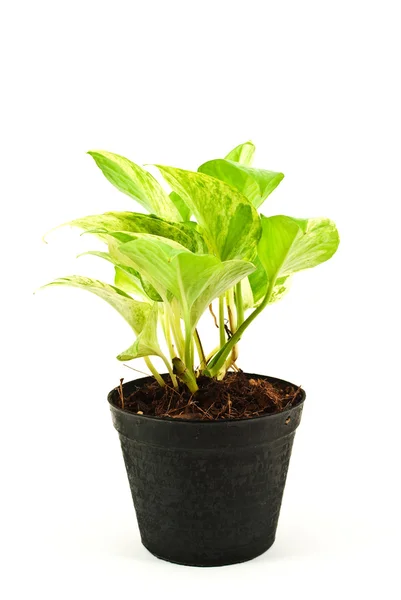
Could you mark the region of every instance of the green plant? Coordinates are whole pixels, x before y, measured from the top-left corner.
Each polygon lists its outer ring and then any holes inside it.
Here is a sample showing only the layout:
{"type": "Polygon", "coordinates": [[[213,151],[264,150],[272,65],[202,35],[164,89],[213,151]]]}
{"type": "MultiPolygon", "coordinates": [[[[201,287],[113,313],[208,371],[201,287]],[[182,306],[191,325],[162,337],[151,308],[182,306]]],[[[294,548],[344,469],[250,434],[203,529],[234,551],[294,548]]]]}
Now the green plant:
{"type": "Polygon", "coordinates": [[[131,327],[136,337],[134,343],[117,357],[125,361],[144,356],[147,365],[160,384],[165,384],[149,357],[158,356],[163,360],[175,387],[179,377],[193,393],[198,389],[197,376],[201,374],[222,379],[229,368],[236,368],[239,341],[247,328],[267,305],[280,299],[287,290],[291,276],[298,271],[315,266],[329,259],[335,252],[339,243],[338,233],[333,222],[326,218],[300,219],[280,215],[267,217],[259,214],[257,210],[283,178],[283,174],[251,167],[255,148],[251,141],[238,146],[224,158],[206,162],[195,172],[157,165],[159,171],[171,189],[169,194],[150,172],[121,156],[103,151],[89,152],[108,180],[121,191],[129,195],[151,214],[131,212],[113,212],[76,219],[69,224],[97,236],[106,244],[105,251],[91,253],[113,263],[115,270],[114,286],[80,276],[72,276],[58,279],[47,285],[67,285],[85,289],[104,299],[122,315],[131,327]],[[196,328],[201,317],[215,299],[218,303],[219,344],[210,352],[206,354],[196,328]],[[164,335],[164,343],[160,339],[160,330],[164,335]]]}

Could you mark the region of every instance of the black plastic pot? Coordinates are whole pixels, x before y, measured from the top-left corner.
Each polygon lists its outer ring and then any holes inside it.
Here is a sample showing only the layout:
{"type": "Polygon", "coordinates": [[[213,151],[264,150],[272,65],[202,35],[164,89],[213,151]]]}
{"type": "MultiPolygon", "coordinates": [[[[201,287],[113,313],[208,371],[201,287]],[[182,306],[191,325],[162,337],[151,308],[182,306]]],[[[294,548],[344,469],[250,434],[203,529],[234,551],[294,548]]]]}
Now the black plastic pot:
{"type": "MultiPolygon", "coordinates": [[[[280,413],[248,419],[216,421],[199,421],[152,417],[133,414],[116,407],[118,391],[114,390],[108,396],[114,425],[119,435],[143,545],[157,557],[176,563],[197,566],[218,566],[249,560],[266,551],[274,541],[295,431],[300,422],[305,394],[296,406],[280,413]]],[[[152,379],[142,378],[124,384],[125,396],[152,379]]],[[[272,382],[281,380],[252,374],[256,378],[262,377],[272,382]]]]}

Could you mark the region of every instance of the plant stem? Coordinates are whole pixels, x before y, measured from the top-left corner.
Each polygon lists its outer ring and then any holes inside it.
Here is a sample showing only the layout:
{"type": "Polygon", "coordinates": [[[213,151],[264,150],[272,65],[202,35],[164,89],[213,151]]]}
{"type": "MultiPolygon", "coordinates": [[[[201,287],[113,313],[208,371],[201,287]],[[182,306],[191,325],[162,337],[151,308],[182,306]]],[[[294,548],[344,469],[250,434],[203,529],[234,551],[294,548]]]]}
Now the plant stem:
{"type": "Polygon", "coordinates": [[[200,370],[203,370],[206,366],[206,359],[201,341],[198,330],[195,327],[195,330],[194,337],[200,362],[200,370]]]}
{"type": "MultiPolygon", "coordinates": [[[[171,362],[176,355],[174,348],[171,337],[170,324],[168,316],[167,308],[165,305],[164,309],[160,306],[159,315],[161,316],[162,326],[163,330],[170,356],[171,362]]],[[[177,379],[173,372],[172,366],[165,355],[161,354],[160,356],[166,366],[172,381],[174,388],[178,388],[177,379]]]]}
{"type": "Polygon", "coordinates": [[[220,346],[216,346],[208,355],[207,354],[205,360],[207,366],[207,364],[217,352],[221,349],[220,346]]]}
{"type": "Polygon", "coordinates": [[[193,373],[193,353],[192,334],[190,326],[186,322],[185,327],[185,350],[184,354],[185,362],[185,366],[193,373]]]}
{"type": "Polygon", "coordinates": [[[184,346],[185,346],[182,332],[181,327],[180,318],[178,310],[174,311],[171,307],[169,307],[171,318],[170,323],[174,338],[176,344],[177,352],[180,358],[183,358],[184,354],[184,346]]]}
{"type": "MultiPolygon", "coordinates": [[[[237,329],[237,323],[235,318],[234,309],[234,292],[232,287],[231,289],[227,291],[227,296],[226,300],[229,319],[230,329],[233,336],[237,329]]],[[[224,376],[229,367],[234,364],[238,357],[238,346],[239,345],[235,344],[232,349],[231,356],[227,363],[222,371],[221,375],[224,376]]]]}
{"type": "Polygon", "coordinates": [[[173,359],[176,355],[176,354],[173,343],[172,342],[169,317],[166,309],[164,312],[163,327],[163,329],[167,345],[171,359],[173,359]]]}
{"type": "Polygon", "coordinates": [[[219,297],[219,332],[220,346],[221,348],[225,345],[226,341],[224,322],[224,295],[223,295],[219,297]]]}
{"type": "Polygon", "coordinates": [[[173,359],[174,372],[180,379],[180,380],[184,382],[192,393],[194,393],[199,389],[193,372],[190,372],[181,359],[177,357],[173,359]]]}
{"type": "Polygon", "coordinates": [[[233,347],[241,338],[246,329],[261,312],[265,308],[269,301],[275,285],[275,279],[272,279],[269,284],[265,297],[259,306],[250,314],[224,346],[215,356],[208,367],[208,374],[212,377],[216,375],[224,365],[225,361],[233,347]]]}
{"type": "Polygon", "coordinates": [[[145,362],[148,368],[151,372],[152,374],[160,385],[162,387],[166,386],[164,381],[158,372],[149,358],[150,357],[144,357],[145,362]]]}
{"type": "Polygon", "coordinates": [[[237,326],[239,327],[244,321],[244,309],[242,293],[242,288],[241,281],[240,281],[236,284],[235,293],[235,297],[237,312],[237,326]]]}
{"type": "Polygon", "coordinates": [[[178,384],[177,379],[174,373],[173,372],[171,365],[167,358],[164,354],[161,354],[160,358],[161,357],[168,370],[170,376],[173,384],[173,387],[177,389],[178,388],[178,384]]]}
{"type": "Polygon", "coordinates": [[[234,334],[237,328],[236,319],[235,321],[234,304],[234,298],[233,287],[226,292],[226,299],[228,316],[229,320],[230,330],[232,334],[234,334]]]}
{"type": "Polygon", "coordinates": [[[193,332],[188,319],[185,323],[185,343],[184,362],[180,361],[184,367],[184,371],[181,365],[179,368],[177,360],[173,360],[173,364],[175,367],[175,371],[177,374],[186,384],[193,393],[198,389],[193,365],[194,359],[193,332]],[[178,368],[180,372],[177,371],[178,368]]]}

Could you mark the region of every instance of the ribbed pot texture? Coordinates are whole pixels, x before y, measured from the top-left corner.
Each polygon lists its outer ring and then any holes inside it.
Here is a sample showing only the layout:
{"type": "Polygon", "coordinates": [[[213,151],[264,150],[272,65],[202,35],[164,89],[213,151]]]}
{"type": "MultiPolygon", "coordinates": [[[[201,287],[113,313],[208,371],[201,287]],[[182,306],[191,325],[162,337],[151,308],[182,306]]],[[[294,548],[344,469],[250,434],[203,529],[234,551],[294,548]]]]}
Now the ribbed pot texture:
{"type": "MultiPolygon", "coordinates": [[[[266,551],[274,542],[295,431],[300,422],[305,394],[296,406],[280,413],[239,420],[201,421],[160,418],[133,414],[116,407],[118,391],[114,390],[108,395],[114,426],[118,431],[143,545],[155,556],[176,563],[197,566],[218,566],[249,560],[266,551]]],[[[146,377],[123,384],[125,397],[153,378],[146,377]]],[[[278,379],[256,375],[248,375],[254,378],[264,378],[274,383],[278,379]]]]}

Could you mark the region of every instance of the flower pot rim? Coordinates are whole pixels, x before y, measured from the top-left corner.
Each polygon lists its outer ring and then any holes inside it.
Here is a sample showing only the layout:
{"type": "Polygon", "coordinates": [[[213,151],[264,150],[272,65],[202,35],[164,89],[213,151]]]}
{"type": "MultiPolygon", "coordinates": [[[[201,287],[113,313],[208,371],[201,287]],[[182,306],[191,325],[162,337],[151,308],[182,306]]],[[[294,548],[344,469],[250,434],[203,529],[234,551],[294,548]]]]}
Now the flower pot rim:
{"type": "MultiPolygon", "coordinates": [[[[242,423],[247,423],[267,419],[282,418],[283,415],[290,414],[294,409],[303,405],[306,398],[306,393],[304,389],[300,387],[301,398],[296,404],[277,412],[260,415],[252,417],[213,420],[201,419],[188,419],[177,417],[146,415],[138,414],[121,408],[115,405],[112,400],[119,390],[119,385],[108,393],[107,399],[112,411],[118,414],[128,416],[139,421],[152,421],[170,423],[181,423],[197,425],[218,426],[226,426],[232,423],[237,426],[242,423]]],[[[273,382],[278,382],[294,386],[294,384],[286,380],[271,376],[244,372],[244,374],[250,378],[255,378],[266,379],[273,382]]],[[[144,382],[154,380],[154,376],[147,376],[128,381],[123,383],[123,387],[133,385],[137,382],[144,382]]],[[[168,374],[162,374],[163,378],[168,374]]]]}

